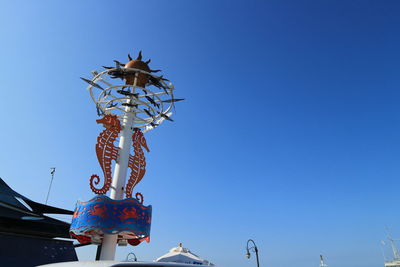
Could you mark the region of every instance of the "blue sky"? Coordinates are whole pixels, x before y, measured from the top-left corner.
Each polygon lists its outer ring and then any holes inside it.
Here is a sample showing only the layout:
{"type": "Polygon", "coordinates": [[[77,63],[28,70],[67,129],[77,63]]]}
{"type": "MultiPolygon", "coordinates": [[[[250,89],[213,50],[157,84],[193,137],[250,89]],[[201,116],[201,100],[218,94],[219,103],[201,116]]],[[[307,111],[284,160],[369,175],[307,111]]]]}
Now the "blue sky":
{"type": "MultiPolygon", "coordinates": [[[[400,236],[398,201],[400,146],[399,94],[400,44],[400,3],[396,1],[358,1],[30,1],[3,1],[0,10],[0,66],[2,130],[0,134],[0,176],[16,190],[37,201],[45,201],[50,178],[49,167],[58,167],[48,203],[73,210],[76,200],[88,200],[93,196],[87,183],[91,174],[100,172],[94,149],[97,136],[102,129],[95,122],[97,115],[81,77],[90,77],[90,71],[112,63],[114,59],[125,61],[127,53],[135,54],[141,49],[145,58],[152,58],[151,68],[163,70],[163,74],[174,83],[177,97],[187,98],[177,106],[174,123],[167,122],[145,136],[151,152],[147,154],[147,174],[137,188],[145,196],[145,203],[153,205],[151,244],[118,248],[117,258],[122,259],[133,250],[140,260],[152,260],[180,242],[196,253],[223,267],[255,266],[255,262],[244,257],[247,238],[253,238],[259,247],[262,266],[318,266],[319,254],[324,254],[330,266],[353,267],[371,267],[382,265],[380,242],[385,236],[385,227],[389,227],[394,235],[400,236]]],[[[93,259],[95,248],[80,248],[80,259],[93,259]]]]}

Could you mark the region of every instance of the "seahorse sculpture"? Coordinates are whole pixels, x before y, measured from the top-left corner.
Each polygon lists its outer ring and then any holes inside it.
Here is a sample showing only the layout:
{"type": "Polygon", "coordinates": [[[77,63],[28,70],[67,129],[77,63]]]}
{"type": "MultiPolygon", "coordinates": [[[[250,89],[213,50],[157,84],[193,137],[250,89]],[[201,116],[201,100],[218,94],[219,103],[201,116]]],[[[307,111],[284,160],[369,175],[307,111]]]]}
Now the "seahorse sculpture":
{"type": "Polygon", "coordinates": [[[118,119],[116,115],[106,114],[102,119],[96,120],[97,123],[101,123],[105,128],[100,134],[97,139],[96,150],[97,157],[100,165],[102,169],[104,176],[104,185],[100,189],[95,187],[93,184],[98,185],[100,181],[98,174],[93,174],[90,179],[90,186],[92,191],[96,194],[105,194],[109,189],[111,185],[112,179],[112,169],[111,171],[112,160],[117,161],[119,148],[114,146],[114,142],[118,136],[121,129],[120,121],[118,119]]]}
{"type": "MultiPolygon", "coordinates": [[[[144,153],[142,147],[144,147],[149,153],[150,151],[148,147],[146,140],[143,134],[140,129],[136,129],[132,137],[134,152],[134,156],[130,155],[129,160],[128,167],[131,168],[131,172],[130,177],[126,186],[126,195],[128,198],[132,197],[132,191],[135,186],[139,183],[144,176],[146,171],[146,163],[144,153]]],[[[138,193],[137,192],[136,197],[143,204],[143,198],[142,194],[138,193]]]]}

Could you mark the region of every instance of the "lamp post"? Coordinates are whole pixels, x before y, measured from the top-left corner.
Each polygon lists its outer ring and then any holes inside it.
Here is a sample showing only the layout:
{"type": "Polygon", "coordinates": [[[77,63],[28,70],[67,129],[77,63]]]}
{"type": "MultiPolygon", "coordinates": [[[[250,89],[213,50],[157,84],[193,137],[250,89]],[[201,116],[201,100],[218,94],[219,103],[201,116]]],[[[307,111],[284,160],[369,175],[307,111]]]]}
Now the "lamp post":
{"type": "Polygon", "coordinates": [[[255,252],[256,256],[257,263],[257,267],[259,267],[259,260],[258,253],[258,249],[255,243],[252,239],[250,239],[247,241],[246,252],[247,250],[246,257],[249,259],[251,255],[250,252],[250,251],[255,252]],[[250,247],[249,248],[249,244],[250,242],[254,244],[250,247]]]}
{"type": "Polygon", "coordinates": [[[127,255],[126,260],[126,261],[130,261],[128,262],[132,261],[132,258],[130,256],[134,255],[133,256],[133,260],[136,262],[137,262],[137,258],[135,254],[136,253],[131,252],[127,255]]]}

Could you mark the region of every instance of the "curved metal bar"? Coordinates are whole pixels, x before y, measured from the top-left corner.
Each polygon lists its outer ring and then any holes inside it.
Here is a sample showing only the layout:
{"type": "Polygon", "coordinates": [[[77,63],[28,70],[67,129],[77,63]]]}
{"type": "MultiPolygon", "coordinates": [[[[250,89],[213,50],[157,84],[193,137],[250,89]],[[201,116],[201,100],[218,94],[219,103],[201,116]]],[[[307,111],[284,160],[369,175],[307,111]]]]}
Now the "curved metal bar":
{"type": "Polygon", "coordinates": [[[129,253],[128,254],[125,260],[125,261],[129,262],[132,260],[128,257],[133,254],[134,258],[133,260],[136,262],[137,262],[137,258],[135,254],[136,253],[131,252],[129,253]]]}
{"type": "Polygon", "coordinates": [[[259,267],[259,262],[258,249],[254,241],[255,240],[249,239],[247,242],[246,250],[247,252],[246,254],[247,258],[250,258],[250,251],[255,252],[256,256],[257,267],[259,267]],[[253,243],[253,246],[249,247],[249,244],[250,242],[253,243]]]}

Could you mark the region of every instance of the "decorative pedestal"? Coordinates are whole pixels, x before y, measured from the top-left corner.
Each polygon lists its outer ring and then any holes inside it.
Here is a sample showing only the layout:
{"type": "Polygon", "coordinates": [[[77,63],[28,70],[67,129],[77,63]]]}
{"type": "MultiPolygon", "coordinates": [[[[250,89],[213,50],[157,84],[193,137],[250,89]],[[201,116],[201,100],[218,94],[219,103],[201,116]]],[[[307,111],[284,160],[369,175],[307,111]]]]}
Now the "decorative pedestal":
{"type": "Polygon", "coordinates": [[[113,200],[106,196],[102,195],[94,198],[87,202],[78,202],[73,217],[70,230],[70,234],[74,237],[81,243],[101,243],[105,234],[118,234],[118,243],[123,244],[127,242],[132,245],[137,245],[144,240],[150,242],[150,237],[151,217],[152,207],[142,205],[137,199],[131,198],[120,200],[113,200]]]}

